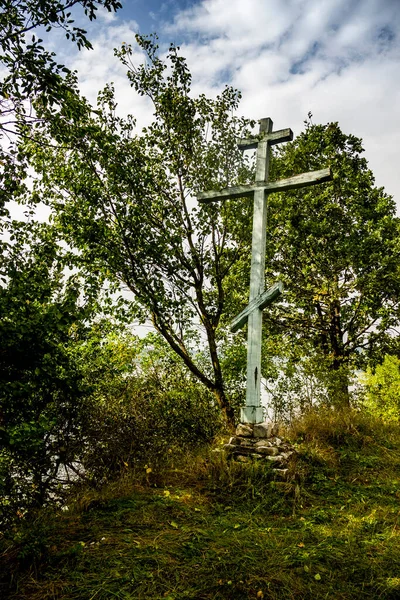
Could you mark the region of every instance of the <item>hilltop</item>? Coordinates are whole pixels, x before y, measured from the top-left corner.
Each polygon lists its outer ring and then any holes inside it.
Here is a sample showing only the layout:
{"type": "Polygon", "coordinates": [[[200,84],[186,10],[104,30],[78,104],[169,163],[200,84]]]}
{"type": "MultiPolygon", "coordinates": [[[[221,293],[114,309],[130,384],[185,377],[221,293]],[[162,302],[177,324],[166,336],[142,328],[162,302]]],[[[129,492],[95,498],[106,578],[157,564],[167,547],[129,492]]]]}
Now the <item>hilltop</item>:
{"type": "Polygon", "coordinates": [[[218,440],[214,446],[179,458],[179,463],[158,472],[149,465],[141,472],[128,472],[119,480],[97,491],[87,489],[76,492],[64,510],[48,509],[2,539],[3,595],[11,600],[127,600],[180,600],[186,598],[202,600],[291,599],[394,599],[400,597],[399,499],[400,495],[400,436],[398,427],[354,413],[311,415],[285,433],[298,451],[287,482],[272,481],[270,469],[259,463],[243,464],[228,462],[220,447],[227,440],[218,440]]]}

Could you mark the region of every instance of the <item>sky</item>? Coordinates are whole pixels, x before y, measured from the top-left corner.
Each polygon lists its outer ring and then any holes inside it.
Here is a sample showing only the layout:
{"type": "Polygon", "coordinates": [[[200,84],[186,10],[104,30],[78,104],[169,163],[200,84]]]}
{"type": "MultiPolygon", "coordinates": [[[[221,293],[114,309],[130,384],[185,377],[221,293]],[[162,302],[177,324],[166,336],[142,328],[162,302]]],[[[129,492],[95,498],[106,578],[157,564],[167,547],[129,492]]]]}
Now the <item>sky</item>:
{"type": "MultiPolygon", "coordinates": [[[[337,121],[344,132],[363,138],[366,157],[376,178],[376,184],[394,196],[400,209],[399,151],[400,111],[400,0],[165,0],[121,0],[123,7],[115,16],[101,9],[95,22],[85,25],[94,50],[79,52],[56,36],[52,40],[58,54],[70,68],[77,69],[82,92],[90,101],[95,102],[97,93],[106,83],[114,82],[121,114],[135,114],[139,127],[151,121],[151,108],[146,100],[135,95],[113,50],[124,42],[135,45],[134,34],[157,32],[161,51],[165,51],[171,42],[180,46],[193,76],[193,92],[214,96],[228,83],[243,92],[239,114],[256,119],[271,116],[275,129],[291,127],[295,135],[303,129],[308,112],[312,112],[315,124],[337,121]]],[[[135,48],[134,59],[139,64],[144,59],[135,48]]]]}

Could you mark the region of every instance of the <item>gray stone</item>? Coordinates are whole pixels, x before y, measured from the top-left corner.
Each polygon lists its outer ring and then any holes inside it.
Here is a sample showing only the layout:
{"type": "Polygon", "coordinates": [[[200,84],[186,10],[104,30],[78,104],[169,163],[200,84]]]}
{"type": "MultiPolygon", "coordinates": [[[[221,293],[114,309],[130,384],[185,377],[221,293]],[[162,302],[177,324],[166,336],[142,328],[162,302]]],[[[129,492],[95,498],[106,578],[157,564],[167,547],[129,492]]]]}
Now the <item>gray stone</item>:
{"type": "Polygon", "coordinates": [[[248,456],[238,455],[236,458],[237,461],[239,462],[246,463],[250,461],[250,458],[248,456]]]}
{"type": "Polygon", "coordinates": [[[236,432],[236,436],[245,437],[252,437],[253,435],[253,428],[248,425],[246,425],[241,423],[237,425],[236,432]]]}
{"type": "Polygon", "coordinates": [[[245,446],[241,445],[241,446],[230,445],[228,449],[230,451],[237,455],[240,454],[245,455],[249,455],[253,453],[255,449],[251,446],[245,446]]]}
{"type": "Polygon", "coordinates": [[[294,451],[292,450],[290,451],[281,453],[281,456],[286,460],[288,460],[294,453],[294,451]]]}
{"type": "Polygon", "coordinates": [[[229,440],[228,444],[231,445],[240,445],[241,441],[240,438],[235,437],[237,436],[232,436],[229,440]]]}
{"type": "Polygon", "coordinates": [[[256,451],[265,456],[277,456],[279,453],[278,449],[275,447],[259,447],[256,451]]]}
{"type": "Polygon", "coordinates": [[[254,443],[255,448],[270,447],[273,445],[270,441],[266,439],[263,439],[258,441],[254,443]]]}
{"type": "Polygon", "coordinates": [[[252,446],[253,444],[253,439],[251,438],[239,438],[239,444],[242,446],[252,446]]]}
{"type": "Polygon", "coordinates": [[[283,455],[277,455],[273,456],[266,456],[265,458],[272,463],[278,465],[283,463],[284,461],[284,457],[281,456],[283,455]]]}
{"type": "Polygon", "coordinates": [[[271,424],[269,423],[259,423],[254,425],[254,437],[259,438],[266,438],[271,437],[271,424]]]}

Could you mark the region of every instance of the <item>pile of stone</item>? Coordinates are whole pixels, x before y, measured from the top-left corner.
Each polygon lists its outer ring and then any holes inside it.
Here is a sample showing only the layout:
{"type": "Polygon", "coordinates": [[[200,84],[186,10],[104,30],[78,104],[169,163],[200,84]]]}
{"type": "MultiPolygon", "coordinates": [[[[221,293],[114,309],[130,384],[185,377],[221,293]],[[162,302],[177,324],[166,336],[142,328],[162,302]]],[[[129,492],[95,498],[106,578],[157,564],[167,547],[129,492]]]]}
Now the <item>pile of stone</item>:
{"type": "Polygon", "coordinates": [[[274,469],[276,476],[282,479],[286,479],[288,474],[288,467],[290,459],[295,456],[295,451],[292,446],[278,437],[279,429],[277,425],[272,423],[260,423],[258,424],[240,424],[238,425],[234,436],[230,438],[229,443],[224,445],[224,449],[229,455],[233,459],[240,462],[249,462],[253,460],[264,460],[269,462],[274,469]]]}

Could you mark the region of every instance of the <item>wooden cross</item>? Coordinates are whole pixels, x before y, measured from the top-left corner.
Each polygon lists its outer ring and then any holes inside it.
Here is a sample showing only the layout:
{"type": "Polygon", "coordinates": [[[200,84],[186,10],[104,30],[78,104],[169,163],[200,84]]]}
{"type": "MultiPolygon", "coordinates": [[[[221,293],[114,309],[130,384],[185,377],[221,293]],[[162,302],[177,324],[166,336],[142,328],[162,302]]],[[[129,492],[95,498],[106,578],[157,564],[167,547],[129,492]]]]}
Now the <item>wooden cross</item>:
{"type": "Polygon", "coordinates": [[[268,182],[270,155],[270,145],[293,140],[293,133],[290,128],[273,132],[273,122],[269,117],[260,120],[260,130],[257,138],[239,140],[238,147],[243,150],[256,149],[256,181],[251,185],[229,187],[219,191],[212,190],[200,193],[197,198],[201,202],[211,202],[235,198],[254,197],[252,248],[249,304],[232,322],[231,329],[234,333],[248,322],[247,365],[246,405],[241,410],[241,423],[258,423],[264,421],[261,403],[261,393],[260,386],[261,374],[262,310],[282,293],[283,285],[280,281],[264,292],[265,278],[266,232],[267,216],[267,197],[269,193],[299,188],[331,180],[330,168],[306,173],[274,182],[268,182]]]}

